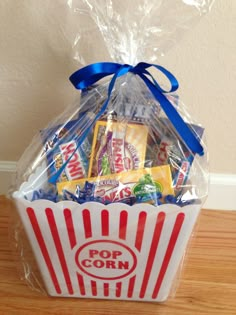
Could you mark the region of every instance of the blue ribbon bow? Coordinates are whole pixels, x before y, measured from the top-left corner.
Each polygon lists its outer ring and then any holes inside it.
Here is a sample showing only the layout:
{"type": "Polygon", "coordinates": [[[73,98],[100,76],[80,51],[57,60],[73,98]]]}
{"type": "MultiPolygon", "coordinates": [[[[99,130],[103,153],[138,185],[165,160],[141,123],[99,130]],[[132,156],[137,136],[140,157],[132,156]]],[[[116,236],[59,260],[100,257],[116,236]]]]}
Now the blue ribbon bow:
{"type": "MultiPolygon", "coordinates": [[[[70,80],[76,89],[82,90],[92,85],[103,78],[108,76],[113,75],[108,88],[107,99],[94,119],[94,123],[100,118],[107,108],[111,95],[113,89],[117,78],[130,72],[138,76],[142,79],[153,95],[155,99],[159,102],[161,107],[177,132],[184,142],[187,147],[194,153],[201,155],[203,155],[204,151],[199,139],[196,134],[191,131],[191,130],[165,95],[167,93],[175,92],[179,86],[177,79],[168,70],[161,66],[142,62],[137,64],[135,67],[127,64],[121,65],[123,64],[108,62],[102,62],[89,65],[77,71],[70,76],[70,80]],[[169,81],[171,85],[171,87],[169,91],[162,88],[147,69],[153,67],[163,73],[169,81]]],[[[71,157],[64,163],[59,171],[50,178],[50,183],[55,183],[58,178],[62,173],[73,154],[72,152],[71,157]]],[[[81,145],[91,129],[87,128],[81,136],[76,149],[81,145]]]]}

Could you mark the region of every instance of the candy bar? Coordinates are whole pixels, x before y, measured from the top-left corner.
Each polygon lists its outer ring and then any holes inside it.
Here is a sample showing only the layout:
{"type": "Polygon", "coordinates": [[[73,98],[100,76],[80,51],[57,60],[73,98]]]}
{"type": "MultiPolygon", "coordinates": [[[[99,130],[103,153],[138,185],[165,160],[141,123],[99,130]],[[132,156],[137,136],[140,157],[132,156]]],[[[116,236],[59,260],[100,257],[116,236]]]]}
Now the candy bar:
{"type": "Polygon", "coordinates": [[[78,147],[78,141],[79,141],[82,130],[88,127],[92,120],[93,116],[89,112],[76,120],[70,121],[64,125],[57,126],[50,129],[46,129],[41,131],[41,135],[44,143],[44,147],[43,154],[46,154],[48,164],[49,172],[49,177],[59,170],[60,170],[64,163],[67,162],[65,168],[60,176],[58,180],[61,181],[75,180],[76,179],[87,177],[88,173],[88,159],[91,151],[90,136],[86,137],[82,144],[78,147]]]}
{"type": "Polygon", "coordinates": [[[174,184],[175,190],[176,192],[180,192],[182,189],[186,181],[187,180],[191,165],[189,161],[188,160],[184,160],[181,164],[180,168],[179,168],[177,173],[174,179],[174,184]]]}
{"type": "Polygon", "coordinates": [[[136,124],[132,124],[110,121],[98,121],[95,127],[89,170],[89,177],[100,176],[127,171],[144,167],[148,130],[147,126],[136,124]]]}
{"type": "MultiPolygon", "coordinates": [[[[145,166],[157,166],[168,164],[171,166],[171,170],[173,179],[173,186],[175,189],[176,194],[180,194],[187,180],[190,169],[194,159],[194,153],[189,150],[180,138],[176,136],[173,132],[172,127],[169,121],[165,118],[159,118],[159,124],[156,126],[151,126],[152,131],[149,135],[145,166]]],[[[192,124],[187,124],[200,139],[202,137],[204,130],[202,127],[192,124]]]]}

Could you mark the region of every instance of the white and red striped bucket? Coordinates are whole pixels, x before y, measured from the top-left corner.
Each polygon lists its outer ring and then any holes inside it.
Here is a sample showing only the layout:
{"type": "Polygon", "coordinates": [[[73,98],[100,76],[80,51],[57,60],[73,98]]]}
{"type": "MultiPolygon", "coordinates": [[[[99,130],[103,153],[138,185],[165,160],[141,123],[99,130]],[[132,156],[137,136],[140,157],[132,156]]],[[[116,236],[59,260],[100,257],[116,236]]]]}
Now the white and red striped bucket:
{"type": "Polygon", "coordinates": [[[48,294],[55,296],[80,297],[153,301],[165,301],[169,294],[182,258],[200,210],[200,206],[192,205],[181,208],[175,205],[166,204],[156,207],[146,204],[140,204],[131,207],[125,204],[117,203],[106,206],[102,204],[91,202],[80,205],[74,202],[66,201],[55,203],[45,200],[30,202],[22,198],[19,193],[15,193],[14,198],[21,218],[29,239],[42,275],[48,294]]]}

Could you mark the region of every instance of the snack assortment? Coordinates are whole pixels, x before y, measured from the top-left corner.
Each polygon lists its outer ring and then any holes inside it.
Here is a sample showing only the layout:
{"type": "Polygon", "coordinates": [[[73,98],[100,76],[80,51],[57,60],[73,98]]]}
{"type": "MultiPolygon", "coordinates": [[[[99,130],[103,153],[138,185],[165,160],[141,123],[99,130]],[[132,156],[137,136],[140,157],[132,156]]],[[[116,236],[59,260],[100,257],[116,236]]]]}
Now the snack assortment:
{"type": "MultiPolygon", "coordinates": [[[[94,119],[96,110],[98,111],[102,104],[96,101],[95,92],[98,93],[95,87],[86,92],[87,96],[92,95],[89,99],[89,105],[90,111],[81,113],[78,118],[61,125],[42,130],[41,137],[44,147],[42,158],[46,158],[48,179],[56,173],[60,173],[55,183],[49,184],[47,188],[34,191],[31,200],[46,199],[56,201],[71,200],[82,204],[89,201],[94,201],[106,204],[117,202],[122,202],[131,205],[142,203],[147,203],[158,206],[164,203],[174,203],[180,205],[199,202],[196,197],[188,193],[188,198],[182,198],[186,191],[186,185],[195,154],[188,149],[181,138],[175,133],[170,122],[163,114],[159,104],[153,100],[151,105],[145,101],[142,105],[136,104],[134,112],[126,111],[126,115],[121,111],[121,107],[125,108],[126,104],[121,104],[111,100],[111,109],[106,111],[99,120],[94,119]],[[83,141],[79,142],[81,136],[83,132],[87,133],[83,141]],[[94,113],[90,109],[94,109],[94,113]]],[[[203,128],[193,124],[187,124],[200,139],[203,134],[203,128]]],[[[176,96],[172,96],[172,101],[176,100],[176,96]]],[[[174,102],[172,106],[178,106],[174,102]]]]}
{"type": "Polygon", "coordinates": [[[58,183],[58,193],[63,196],[63,199],[68,199],[81,203],[89,201],[96,201],[108,204],[114,202],[124,202],[130,205],[137,203],[149,203],[154,205],[158,205],[162,195],[173,195],[173,191],[171,177],[170,169],[169,165],[158,167],[129,171],[125,173],[113,174],[109,176],[103,176],[68,182],[58,183]]]}
{"type": "MultiPolygon", "coordinates": [[[[83,91],[78,111],[70,119],[65,119],[63,123],[41,130],[40,135],[42,146],[41,159],[46,161],[46,169],[47,179],[45,185],[29,195],[25,194],[25,198],[30,200],[47,199],[56,202],[64,200],[72,200],[81,204],[88,201],[94,201],[106,204],[114,202],[121,202],[132,205],[144,202],[157,206],[166,203],[173,203],[183,206],[190,203],[201,202],[201,197],[192,192],[192,184],[189,177],[196,154],[188,148],[184,141],[176,132],[175,128],[163,111],[160,103],[151,96],[149,90],[132,75],[126,83],[120,78],[111,96],[109,104],[101,114],[101,109],[106,99],[107,83],[92,86],[83,91]],[[135,193],[140,183],[146,180],[147,184],[142,187],[147,190],[147,194],[142,197],[135,193]],[[149,187],[148,180],[153,183],[156,190],[149,187]],[[104,184],[110,181],[109,185],[104,184]]],[[[193,132],[200,141],[203,135],[204,129],[197,124],[187,123],[188,128],[193,132]]],[[[171,105],[177,109],[182,106],[176,93],[171,93],[167,98],[171,105]]]]}

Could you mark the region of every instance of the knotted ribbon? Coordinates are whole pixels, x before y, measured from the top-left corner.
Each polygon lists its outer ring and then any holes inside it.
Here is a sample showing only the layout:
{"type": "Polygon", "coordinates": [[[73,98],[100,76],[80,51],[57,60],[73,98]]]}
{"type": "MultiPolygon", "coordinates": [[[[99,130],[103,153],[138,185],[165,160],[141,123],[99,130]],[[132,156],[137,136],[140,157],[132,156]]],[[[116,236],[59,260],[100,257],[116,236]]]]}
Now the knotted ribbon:
{"type": "MultiPolygon", "coordinates": [[[[160,65],[152,64],[142,62],[137,64],[135,67],[127,64],[123,64],[108,62],[101,62],[92,64],[91,64],[77,71],[71,75],[69,79],[76,89],[83,90],[104,78],[108,76],[113,75],[108,87],[107,98],[91,124],[90,128],[87,128],[81,135],[77,145],[76,151],[84,141],[94,123],[103,115],[107,108],[117,78],[126,74],[129,72],[139,76],[144,82],[151,92],[156,100],[159,102],[161,107],[179,135],[185,144],[192,152],[201,155],[205,154],[199,139],[195,133],[194,134],[182,118],[178,112],[165,95],[168,93],[174,92],[178,89],[179,85],[177,80],[172,73],[160,65]],[[164,90],[157,82],[147,69],[153,67],[158,70],[163,74],[164,74],[169,81],[171,86],[169,90],[164,90]]],[[[55,183],[74,154],[72,153],[70,157],[54,175],[48,180],[52,183],[55,183]]]]}

